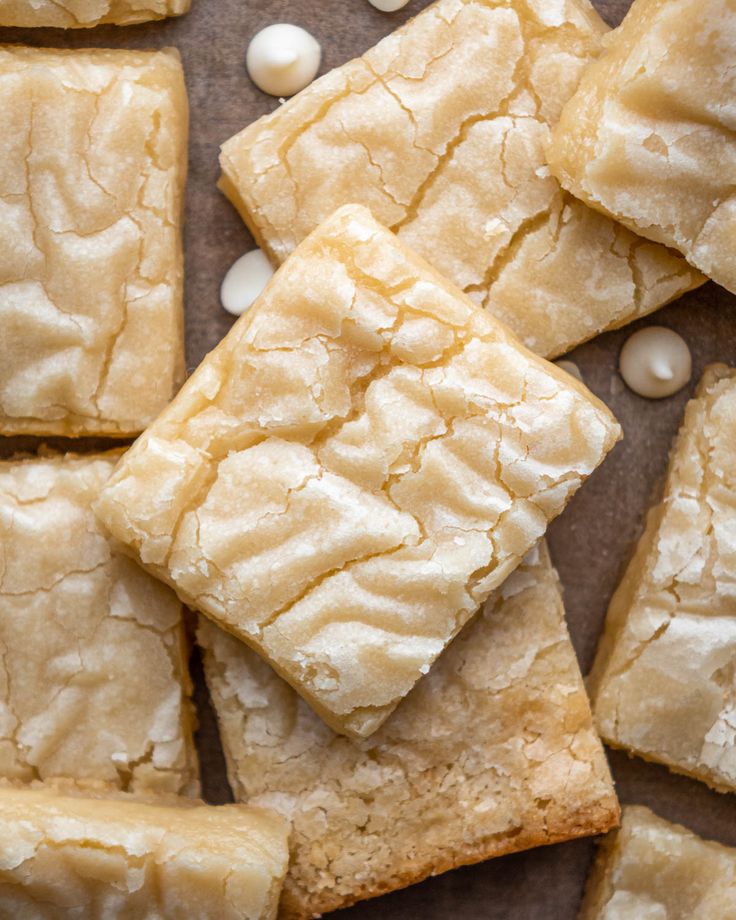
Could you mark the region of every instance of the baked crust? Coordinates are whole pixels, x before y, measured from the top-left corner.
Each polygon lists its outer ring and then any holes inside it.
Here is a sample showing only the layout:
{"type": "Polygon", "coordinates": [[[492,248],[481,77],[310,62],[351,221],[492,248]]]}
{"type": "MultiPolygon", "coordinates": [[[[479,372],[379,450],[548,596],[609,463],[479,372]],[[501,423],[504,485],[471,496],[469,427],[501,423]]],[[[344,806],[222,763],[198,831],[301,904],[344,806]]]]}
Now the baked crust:
{"type": "Polygon", "coordinates": [[[171,584],[185,602],[205,613],[264,655],[337,731],[360,737],[373,732],[490,593],[514,568],[620,436],[620,428],[604,405],[566,374],[526,351],[504,327],[441,277],[358,206],[346,206],[316,230],[278,272],[262,296],[193,375],[172,404],[124,457],[96,506],[102,521],[155,575],[171,584]]]}
{"type": "Polygon", "coordinates": [[[35,920],[52,917],[64,920],[86,916],[117,920],[148,917],[211,917],[220,920],[273,920],[276,915],[280,888],[288,863],[288,826],[280,816],[262,809],[233,805],[215,807],[191,803],[185,807],[141,803],[119,795],[112,798],[65,796],[54,791],[0,788],[0,915],[35,920]]]}
{"type": "Polygon", "coordinates": [[[551,358],[605,330],[618,327],[663,305],[703,281],[678,255],[645,241],[583,205],[560,187],[547,168],[544,149],[551,127],[576,86],[582,70],[599,52],[607,28],[587,0],[569,0],[551,5],[547,0],[440,0],[359,58],[331,72],[226,142],[221,152],[222,189],[239,210],[260,244],[278,264],[336,207],[353,202],[369,206],[374,216],[473,298],[512,328],[528,348],[551,358]]]}
{"type": "Polygon", "coordinates": [[[153,52],[93,50],[68,51],[9,46],[0,48],[0,89],[6,126],[0,138],[0,324],[0,434],[131,436],[141,431],[170,400],[184,376],[181,215],[186,168],[187,102],[181,64],[176,50],[153,52]]]}
{"type": "Polygon", "coordinates": [[[594,731],[588,703],[566,627],[557,577],[543,543],[486,603],[481,614],[458,637],[376,734],[359,743],[334,734],[262,660],[232,637],[202,618],[197,638],[204,647],[205,674],[219,719],[230,781],[237,799],[274,807],[292,820],[291,861],[282,899],[281,918],[309,918],[413,883],[457,866],[572,837],[603,832],[617,822],[618,806],[603,751],[594,731]]]}
{"type": "Polygon", "coordinates": [[[194,718],[181,604],[172,592],[145,573],[107,540],[90,509],[121,453],[116,451],[100,455],[51,457],[0,463],[0,777],[23,782],[61,778],[86,786],[128,789],[136,793],[198,795],[198,764],[192,736],[194,718]]]}
{"type": "Polygon", "coordinates": [[[103,24],[127,25],[180,15],[188,11],[191,0],[31,0],[0,0],[0,26],[31,27],[88,28],[103,24]]]}
{"type": "Polygon", "coordinates": [[[690,402],[671,457],[663,500],[650,511],[644,535],[610,604],[605,629],[589,681],[597,727],[606,741],[724,790],[736,790],[736,752],[734,721],[734,663],[736,656],[736,542],[733,535],[732,511],[736,497],[736,455],[732,449],[736,435],[736,371],[719,364],[707,369],[694,399],[690,402]]]}
{"type": "Polygon", "coordinates": [[[679,920],[706,918],[710,920],[728,920],[736,911],[736,849],[702,839],[686,828],[666,821],[642,806],[626,806],[623,811],[621,828],[607,835],[602,841],[588,882],[579,920],[679,920]]]}
{"type": "Polygon", "coordinates": [[[736,79],[732,66],[736,50],[736,3],[732,0],[635,0],[621,27],[614,32],[602,57],[587,70],[555,129],[549,153],[550,166],[565,187],[593,207],[623,222],[637,233],[679,249],[692,264],[730,290],[736,293],[736,267],[733,256],[736,245],[736,147],[732,136],[736,123],[733,113],[736,79]]]}

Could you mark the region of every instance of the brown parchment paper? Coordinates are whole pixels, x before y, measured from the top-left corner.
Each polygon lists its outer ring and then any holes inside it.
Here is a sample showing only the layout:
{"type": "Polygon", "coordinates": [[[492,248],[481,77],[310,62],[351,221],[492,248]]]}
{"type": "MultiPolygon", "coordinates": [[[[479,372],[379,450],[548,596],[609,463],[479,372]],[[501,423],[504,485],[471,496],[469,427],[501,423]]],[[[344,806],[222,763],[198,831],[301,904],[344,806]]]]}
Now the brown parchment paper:
{"type": "MultiPolygon", "coordinates": [[[[656,314],[620,331],[606,334],[572,352],[588,386],[608,403],[623,425],[626,437],[551,528],[551,550],[563,582],[570,630],[584,673],[589,669],[610,596],[665,469],[669,445],[678,427],[683,407],[705,365],[716,360],[736,364],[736,298],[711,282],[656,314]],[[670,326],[686,338],[693,352],[694,375],[689,387],[672,398],[654,402],[628,392],[616,371],[618,352],[631,330],[654,323],[670,326]]],[[[0,41],[61,47],[178,47],[183,57],[191,106],[190,169],[187,197],[186,254],[187,361],[190,371],[221,338],[234,320],[219,306],[219,284],[230,263],[254,245],[239,217],[216,188],[218,145],[246,124],[279,105],[250,84],[243,64],[248,40],[258,29],[275,22],[293,22],[310,30],[323,45],[322,73],[362,52],[427,4],[427,0],[412,0],[404,10],[390,15],[375,10],[366,0],[193,0],[191,13],[182,18],[132,27],[107,27],[79,31],[0,29],[0,41]]],[[[595,844],[589,840],[578,841],[534,850],[445,874],[420,884],[340,913],[347,920],[450,920],[574,920],[595,844]]],[[[646,804],[666,818],[686,824],[699,833],[736,846],[736,795],[717,794],[698,783],[617,752],[608,752],[622,802],[646,804]]],[[[195,652],[193,665],[201,723],[198,735],[205,795],[214,804],[230,799],[218,737],[195,652]]],[[[629,0],[592,0],[611,26],[619,23],[629,5],[629,0]]],[[[20,450],[35,451],[40,441],[32,438],[0,439],[0,457],[20,450]]],[[[44,439],[58,449],[88,450],[110,445],[108,441],[44,439]]]]}

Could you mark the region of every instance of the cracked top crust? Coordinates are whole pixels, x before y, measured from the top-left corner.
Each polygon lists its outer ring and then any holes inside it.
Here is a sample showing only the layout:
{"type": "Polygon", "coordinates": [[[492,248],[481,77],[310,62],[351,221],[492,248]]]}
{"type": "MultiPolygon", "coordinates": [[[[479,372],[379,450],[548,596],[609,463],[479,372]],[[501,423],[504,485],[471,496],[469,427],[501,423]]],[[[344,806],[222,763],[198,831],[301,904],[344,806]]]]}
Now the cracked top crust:
{"type": "Polygon", "coordinates": [[[0,463],[0,776],[22,782],[60,778],[140,792],[198,794],[198,767],[192,736],[193,718],[181,604],[173,593],[113,547],[98,525],[90,508],[120,455],[118,451],[96,456],[72,456],[0,463]]]}
{"type": "Polygon", "coordinates": [[[209,917],[219,920],[273,920],[276,916],[279,895],[288,860],[288,827],[282,817],[263,809],[235,805],[171,807],[114,799],[70,797],[46,791],[4,789],[0,789],[0,915],[28,920],[72,920],[81,916],[94,920],[143,920],[209,917]]]}
{"type": "Polygon", "coordinates": [[[736,501],[736,372],[719,364],[708,369],[693,400],[689,404],[671,459],[663,501],[651,510],[644,535],[609,608],[606,627],[590,680],[597,725],[605,740],[693,776],[723,790],[736,790],[736,697],[734,664],[736,660],[736,534],[733,511],[736,501]]]}
{"type": "Polygon", "coordinates": [[[736,293],[736,264],[733,255],[736,244],[736,104],[736,69],[732,66],[736,52],[736,0],[635,0],[622,26],[613,33],[603,56],[585,72],[576,94],[566,106],[553,136],[549,156],[551,167],[564,186],[593,207],[620,220],[636,232],[679,249],[692,264],[730,290],[736,293]]]}
{"type": "Polygon", "coordinates": [[[336,730],[362,737],[373,732],[489,594],[512,570],[620,436],[619,427],[605,406],[569,376],[526,351],[504,327],[443,279],[359,206],[346,206],[316,230],[278,272],[257,302],[202,364],[171,405],[124,457],[96,507],[104,523],[153,573],[173,585],[181,597],[265,655],[336,730]]]}
{"type": "Polygon", "coordinates": [[[686,828],[666,821],[642,806],[628,806],[624,809],[621,828],[608,835],[601,844],[588,884],[579,920],[692,920],[696,918],[727,920],[736,916],[736,849],[702,839],[686,828]]]}
{"type": "Polygon", "coordinates": [[[186,171],[187,103],[181,66],[177,51],[58,51],[0,46],[0,87],[5,125],[0,137],[0,326],[0,433],[129,436],[142,430],[170,400],[184,374],[181,231],[182,194],[186,171]]]}
{"type": "Polygon", "coordinates": [[[360,203],[475,300],[507,323],[530,349],[551,358],[606,329],[620,326],[666,303],[703,280],[679,256],[640,238],[564,193],[546,166],[544,151],[551,126],[575,88],[582,69],[596,56],[607,28],[586,0],[440,0],[359,58],[327,74],[284,105],[226,142],[221,151],[222,188],[240,211],[258,241],[276,262],[282,261],[315,226],[341,204],[360,203]]]}
{"type": "Polygon", "coordinates": [[[127,25],[179,15],[188,11],[192,0],[0,0],[0,26],[33,27],[88,28],[103,24],[127,25]]]}
{"type": "Polygon", "coordinates": [[[567,632],[557,576],[544,545],[530,554],[376,734],[360,743],[335,735],[262,660],[235,639],[203,619],[197,636],[205,649],[205,672],[219,719],[231,784],[237,798],[278,809],[292,820],[291,861],[282,899],[282,918],[306,918],[403,886],[457,866],[529,847],[608,829],[618,819],[618,808],[602,747],[593,729],[587,698],[567,632]]]}

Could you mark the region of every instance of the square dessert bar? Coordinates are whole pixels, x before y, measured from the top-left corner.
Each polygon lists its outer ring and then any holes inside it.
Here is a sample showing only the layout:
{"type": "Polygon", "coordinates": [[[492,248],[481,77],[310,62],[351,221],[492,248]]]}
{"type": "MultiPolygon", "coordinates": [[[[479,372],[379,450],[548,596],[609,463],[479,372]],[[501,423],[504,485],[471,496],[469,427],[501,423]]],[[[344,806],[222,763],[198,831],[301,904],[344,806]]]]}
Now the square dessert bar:
{"type": "Polygon", "coordinates": [[[604,405],[568,375],[525,350],[507,329],[446,281],[359,206],[345,206],[313,233],[279,271],[256,303],[206,359],[172,403],[123,458],[96,506],[103,523],[150,571],[173,586],[184,599],[261,652],[337,731],[364,737],[377,728],[489,594],[510,573],[620,436],[620,429],[604,405]]]}
{"type": "Polygon", "coordinates": [[[0,917],[9,918],[69,920],[84,917],[108,920],[210,918],[218,920],[273,920],[276,916],[280,891],[288,862],[288,826],[280,816],[262,809],[233,805],[215,807],[199,804],[163,805],[135,802],[121,796],[108,799],[61,795],[50,790],[0,789],[0,917]]]}
{"type": "Polygon", "coordinates": [[[88,28],[103,24],[126,25],[183,14],[188,11],[191,0],[0,0],[0,26],[35,27],[88,28]]]}
{"type": "Polygon", "coordinates": [[[588,884],[579,920],[714,920],[731,920],[736,914],[736,849],[702,839],[686,828],[666,821],[642,806],[628,806],[624,808],[621,828],[611,833],[602,841],[588,884]]]}
{"type": "Polygon", "coordinates": [[[609,608],[605,630],[590,679],[597,728],[609,743],[662,763],[722,790],[736,790],[736,715],[734,709],[734,674],[736,666],[736,535],[733,511],[736,501],[736,372],[719,364],[707,370],[694,399],[687,405],[684,422],[673,450],[663,500],[649,512],[646,530],[609,608]]]}
{"type": "Polygon", "coordinates": [[[258,242],[277,264],[338,205],[361,203],[449,279],[510,326],[530,349],[551,358],[607,329],[621,326],[677,297],[703,280],[676,254],[644,240],[588,208],[562,190],[547,168],[544,150],[551,128],[577,85],[582,70],[598,55],[607,28],[587,0],[439,0],[362,56],[329,73],[282,106],[226,142],[221,150],[222,188],[241,213],[258,242]]]}
{"type": "Polygon", "coordinates": [[[607,830],[618,821],[618,806],[602,748],[594,730],[586,694],[565,624],[559,585],[545,546],[541,544],[486,603],[480,615],[460,635],[375,735],[359,743],[334,734],[272,669],[236,639],[202,619],[198,638],[204,647],[205,672],[220,724],[230,779],[236,798],[281,810],[292,822],[291,862],[282,900],[282,917],[302,920],[412,883],[455,867],[531,847],[607,830]]]}
{"type": "Polygon", "coordinates": [[[3,101],[4,125],[0,145],[0,434],[128,436],[140,432],[170,400],[184,374],[181,227],[181,214],[186,168],[187,102],[179,55],[173,50],[157,52],[86,50],[68,51],[0,46],[0,96],[3,101]]]}
{"type": "Polygon", "coordinates": [[[692,265],[736,293],[736,154],[734,100],[736,93],[736,9],[732,0],[635,0],[621,27],[615,31],[604,55],[584,73],[578,90],[564,110],[554,134],[549,156],[552,169],[566,188],[594,208],[617,219],[636,232],[679,249],[692,265]]]}
{"type": "Polygon", "coordinates": [[[199,791],[197,759],[192,738],[193,716],[181,604],[173,593],[118,551],[101,531],[90,508],[118,460],[118,451],[102,455],[57,457],[0,463],[0,777],[21,781],[63,778],[83,785],[193,795],[199,791]]]}

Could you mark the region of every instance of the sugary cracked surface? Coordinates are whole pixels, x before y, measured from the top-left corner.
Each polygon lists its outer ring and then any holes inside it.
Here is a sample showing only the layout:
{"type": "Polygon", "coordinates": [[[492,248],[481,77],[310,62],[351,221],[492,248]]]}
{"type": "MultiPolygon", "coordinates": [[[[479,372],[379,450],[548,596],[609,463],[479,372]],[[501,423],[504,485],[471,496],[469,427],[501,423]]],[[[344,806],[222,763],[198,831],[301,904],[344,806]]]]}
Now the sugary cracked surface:
{"type": "Polygon", "coordinates": [[[736,139],[736,71],[732,65],[736,54],[736,0],[636,0],[622,25],[612,36],[605,54],[583,76],[579,89],[565,109],[554,135],[549,161],[564,186],[592,206],[618,219],[640,234],[679,249],[693,265],[730,290],[736,293],[736,139]]]}
{"type": "Polygon", "coordinates": [[[566,627],[556,574],[544,546],[534,550],[394,713],[371,739],[359,743],[334,734],[261,659],[231,636],[202,619],[198,638],[205,648],[205,671],[220,723],[231,785],[237,798],[278,809],[292,820],[291,863],[282,901],[283,918],[305,918],[412,883],[455,866],[562,839],[601,832],[617,822],[618,807],[602,748],[592,727],[589,706],[566,627]]]}
{"type": "Polygon", "coordinates": [[[544,148],[562,106],[575,90],[582,69],[598,54],[606,27],[586,0],[440,0],[361,57],[326,75],[290,101],[228,141],[222,148],[223,189],[238,208],[259,242],[276,261],[282,261],[303,237],[340,205],[355,202],[368,206],[376,217],[473,298],[509,325],[530,349],[551,358],[606,329],[620,326],[666,303],[702,280],[679,256],[638,237],[564,193],[546,166],[544,148]]]}
{"type": "Polygon", "coordinates": [[[624,809],[621,829],[607,836],[601,845],[588,885],[579,920],[706,920],[732,920],[736,915],[736,849],[702,839],[684,827],[668,822],[641,806],[628,806],[624,809]]]}
{"type": "Polygon", "coordinates": [[[160,920],[273,920],[276,916],[279,895],[288,860],[288,827],[281,817],[265,810],[234,805],[213,807],[193,804],[170,807],[127,800],[73,797],[42,791],[0,789],[0,916],[28,920],[160,920]]]}
{"type": "Polygon", "coordinates": [[[97,505],[104,524],[155,574],[173,585],[181,597],[264,654],[337,730],[362,737],[373,732],[490,593],[513,569],[619,437],[620,429],[604,405],[567,375],[523,349],[510,333],[375,222],[364,208],[349,205],[325,222],[278,272],[264,294],[200,367],[170,406],[123,459],[97,505]]]}
{"type": "Polygon", "coordinates": [[[187,653],[180,603],[173,593],[112,546],[98,526],[90,507],[109,476],[120,453],[93,456],[42,459],[0,463],[0,777],[25,782],[56,777],[139,792],[198,793],[196,753],[193,744],[187,653]]]}
{"type": "Polygon", "coordinates": [[[609,608],[606,630],[590,677],[597,725],[605,740],[693,776],[721,790],[736,790],[736,530],[733,522],[736,493],[736,372],[721,365],[708,368],[695,398],[688,405],[671,461],[663,501],[651,510],[643,537],[609,608]]]}
{"type": "Polygon", "coordinates": [[[0,26],[33,27],[87,28],[106,23],[126,25],[183,14],[189,9],[191,0],[0,0],[0,26]]]}
{"type": "Polygon", "coordinates": [[[3,101],[4,127],[0,142],[0,434],[102,435],[121,436],[139,433],[168,402],[183,376],[182,260],[180,234],[182,191],[186,169],[187,103],[180,60],[176,51],[57,51],[11,46],[0,48],[0,95],[3,101]]]}

